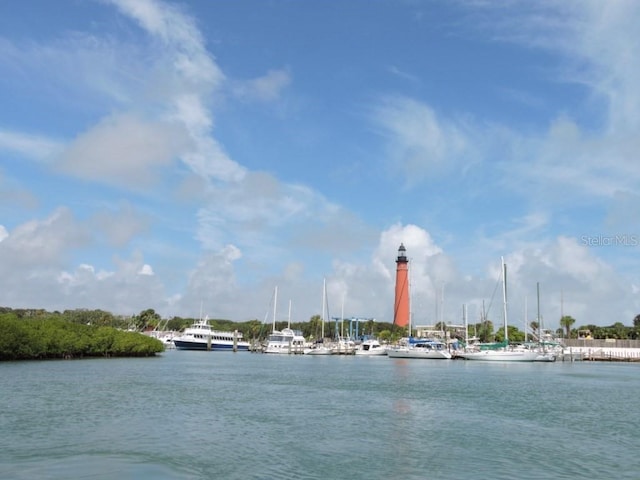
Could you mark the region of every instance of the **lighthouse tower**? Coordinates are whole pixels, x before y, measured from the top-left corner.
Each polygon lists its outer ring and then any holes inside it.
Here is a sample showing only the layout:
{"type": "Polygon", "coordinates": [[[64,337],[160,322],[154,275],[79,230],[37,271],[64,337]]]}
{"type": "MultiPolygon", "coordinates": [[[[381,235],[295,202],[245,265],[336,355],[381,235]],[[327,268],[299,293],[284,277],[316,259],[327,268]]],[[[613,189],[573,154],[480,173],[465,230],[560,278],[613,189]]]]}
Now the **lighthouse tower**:
{"type": "Polygon", "coordinates": [[[394,324],[401,327],[406,327],[409,323],[410,308],[409,299],[409,288],[408,265],[408,261],[406,255],[406,250],[403,244],[401,243],[396,261],[397,265],[396,276],[395,294],[394,315],[394,324]]]}

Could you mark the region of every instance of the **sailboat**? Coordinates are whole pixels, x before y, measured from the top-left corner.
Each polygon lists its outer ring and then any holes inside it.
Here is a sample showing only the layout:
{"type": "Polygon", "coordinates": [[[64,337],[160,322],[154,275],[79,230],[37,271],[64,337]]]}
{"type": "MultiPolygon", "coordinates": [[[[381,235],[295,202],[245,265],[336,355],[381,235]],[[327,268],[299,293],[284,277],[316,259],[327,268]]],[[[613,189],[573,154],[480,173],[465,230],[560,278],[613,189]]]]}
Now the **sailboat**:
{"type": "Polygon", "coordinates": [[[268,336],[267,343],[262,353],[279,354],[300,354],[304,353],[305,340],[301,333],[290,328],[291,302],[289,305],[289,317],[288,326],[281,331],[276,330],[277,285],[274,292],[273,322],[272,333],[268,336]]]}
{"type": "Polygon", "coordinates": [[[555,347],[551,348],[551,344],[548,339],[545,339],[543,334],[544,330],[542,327],[542,318],[540,314],[540,294],[539,283],[537,283],[537,321],[539,326],[540,332],[538,340],[539,340],[539,344],[537,349],[538,353],[538,356],[535,361],[542,362],[552,362],[556,361],[557,353],[555,347]]]}
{"type": "Polygon", "coordinates": [[[490,361],[513,362],[529,362],[540,361],[541,352],[534,350],[518,347],[510,346],[508,337],[507,304],[506,273],[506,265],[503,258],[501,260],[502,279],[503,293],[503,310],[504,332],[504,340],[503,345],[498,348],[477,351],[461,352],[456,355],[459,357],[468,360],[490,361]]]}
{"type": "Polygon", "coordinates": [[[329,346],[325,345],[324,340],[324,327],[326,319],[327,311],[326,279],[324,279],[323,282],[322,308],[321,329],[321,343],[316,343],[312,348],[306,349],[304,353],[307,355],[332,355],[335,351],[329,346]]]}

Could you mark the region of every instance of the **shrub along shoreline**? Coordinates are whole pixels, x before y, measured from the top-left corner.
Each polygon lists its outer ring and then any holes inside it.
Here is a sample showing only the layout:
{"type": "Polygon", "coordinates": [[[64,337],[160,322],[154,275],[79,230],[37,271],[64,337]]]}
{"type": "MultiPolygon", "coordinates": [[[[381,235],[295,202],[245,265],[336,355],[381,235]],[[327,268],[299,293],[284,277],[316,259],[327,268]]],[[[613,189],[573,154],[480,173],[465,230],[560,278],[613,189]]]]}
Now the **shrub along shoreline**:
{"type": "Polygon", "coordinates": [[[165,350],[161,341],[139,333],[119,330],[112,327],[87,325],[70,322],[60,318],[19,318],[14,314],[0,315],[0,360],[57,359],[65,359],[94,357],[141,357],[152,356],[165,350]]]}

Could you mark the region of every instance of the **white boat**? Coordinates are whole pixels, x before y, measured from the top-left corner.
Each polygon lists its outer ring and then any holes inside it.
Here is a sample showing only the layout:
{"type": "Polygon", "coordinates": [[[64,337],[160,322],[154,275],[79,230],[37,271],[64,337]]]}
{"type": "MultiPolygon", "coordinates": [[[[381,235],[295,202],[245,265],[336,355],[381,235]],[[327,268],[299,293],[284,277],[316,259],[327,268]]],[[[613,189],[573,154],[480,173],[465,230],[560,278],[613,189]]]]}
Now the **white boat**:
{"type": "Polygon", "coordinates": [[[451,359],[452,355],[448,350],[446,344],[438,340],[430,339],[422,339],[413,340],[412,339],[405,345],[388,348],[387,353],[388,357],[393,358],[424,359],[451,359]]]}
{"type": "Polygon", "coordinates": [[[465,351],[457,352],[455,356],[468,360],[510,362],[546,362],[555,360],[555,355],[549,354],[537,348],[526,348],[522,346],[509,345],[507,321],[506,265],[503,259],[501,261],[503,296],[504,342],[500,345],[495,345],[495,348],[478,349],[471,351],[465,351]]]}
{"type": "Polygon", "coordinates": [[[339,355],[351,355],[355,354],[356,350],[356,345],[354,341],[348,338],[339,338],[333,345],[333,353],[339,355]]]}
{"type": "Polygon", "coordinates": [[[305,355],[334,355],[333,345],[325,343],[324,334],[324,326],[326,321],[327,309],[326,278],[323,282],[322,308],[321,325],[321,333],[320,340],[316,342],[309,348],[304,351],[305,355]]]}
{"type": "Polygon", "coordinates": [[[530,350],[518,348],[512,348],[514,349],[508,347],[495,350],[481,350],[470,352],[461,352],[456,355],[466,360],[495,361],[518,362],[528,362],[541,361],[543,360],[538,360],[542,354],[534,350],[530,350]]]}
{"type": "Polygon", "coordinates": [[[144,334],[161,341],[166,349],[172,349],[176,347],[173,342],[174,336],[178,335],[175,331],[156,330],[151,331],[143,332],[144,334]]]}
{"type": "Polygon", "coordinates": [[[306,341],[299,331],[295,331],[288,327],[280,331],[275,330],[268,336],[267,343],[262,353],[277,354],[301,354],[305,353],[306,341]]]}
{"type": "Polygon", "coordinates": [[[536,362],[555,362],[558,356],[558,354],[554,351],[547,351],[541,350],[543,351],[538,351],[538,356],[533,360],[536,362]]]}
{"type": "Polygon", "coordinates": [[[355,354],[361,356],[380,356],[387,355],[387,350],[386,346],[382,345],[377,339],[369,339],[364,341],[359,345],[355,351],[355,354]]]}
{"type": "Polygon", "coordinates": [[[304,354],[307,355],[333,355],[334,351],[331,345],[327,345],[323,343],[317,343],[309,348],[305,349],[304,354]]]}
{"type": "Polygon", "coordinates": [[[244,341],[241,333],[237,331],[232,332],[212,330],[208,322],[208,316],[204,319],[200,319],[187,328],[181,335],[173,337],[173,344],[176,349],[183,350],[233,351],[249,351],[249,342],[244,341]]]}
{"type": "Polygon", "coordinates": [[[303,354],[306,347],[306,341],[304,337],[301,333],[290,328],[291,314],[291,301],[289,304],[289,315],[288,326],[280,331],[275,329],[277,301],[277,287],[275,287],[274,294],[273,319],[273,328],[271,333],[268,337],[263,349],[263,353],[274,354],[303,354]]]}

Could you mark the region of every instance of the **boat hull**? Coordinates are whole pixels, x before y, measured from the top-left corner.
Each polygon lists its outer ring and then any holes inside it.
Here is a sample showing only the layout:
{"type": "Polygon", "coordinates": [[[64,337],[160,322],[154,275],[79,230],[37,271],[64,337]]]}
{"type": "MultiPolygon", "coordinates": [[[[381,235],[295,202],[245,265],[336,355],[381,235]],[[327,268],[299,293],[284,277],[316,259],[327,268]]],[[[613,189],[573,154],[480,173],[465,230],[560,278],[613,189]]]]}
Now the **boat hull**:
{"type": "Polygon", "coordinates": [[[324,346],[313,348],[312,348],[305,350],[304,354],[307,355],[333,355],[334,353],[332,349],[324,346]]]}
{"type": "Polygon", "coordinates": [[[449,359],[453,358],[451,354],[444,343],[438,340],[424,339],[414,340],[416,339],[408,339],[410,343],[387,349],[387,355],[391,358],[424,359],[436,359],[434,360],[449,359]]]}
{"type": "MultiPolygon", "coordinates": [[[[219,351],[233,351],[235,346],[231,343],[210,342],[211,343],[188,340],[182,340],[174,338],[173,342],[176,349],[182,350],[219,351]]],[[[249,351],[249,344],[245,342],[238,342],[235,347],[236,351],[249,351]]]]}
{"type": "Polygon", "coordinates": [[[451,354],[445,350],[433,350],[406,348],[400,348],[392,349],[394,348],[387,350],[387,356],[391,358],[420,359],[432,359],[437,360],[442,359],[446,360],[452,358],[451,354]]]}
{"type": "Polygon", "coordinates": [[[388,353],[386,349],[384,348],[375,348],[377,349],[364,350],[358,349],[355,351],[355,355],[360,356],[386,356],[388,353]]]}
{"type": "Polygon", "coordinates": [[[482,350],[484,351],[470,352],[462,352],[457,354],[457,356],[466,360],[481,361],[510,362],[523,362],[550,361],[548,360],[543,360],[540,352],[530,351],[500,351],[482,350]]]}

